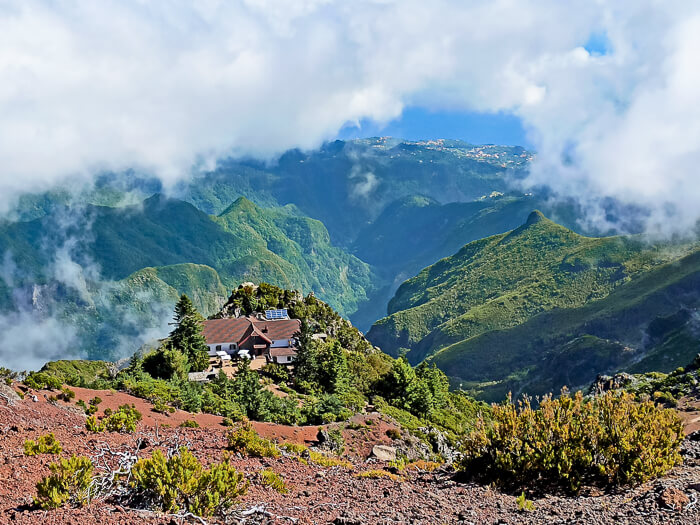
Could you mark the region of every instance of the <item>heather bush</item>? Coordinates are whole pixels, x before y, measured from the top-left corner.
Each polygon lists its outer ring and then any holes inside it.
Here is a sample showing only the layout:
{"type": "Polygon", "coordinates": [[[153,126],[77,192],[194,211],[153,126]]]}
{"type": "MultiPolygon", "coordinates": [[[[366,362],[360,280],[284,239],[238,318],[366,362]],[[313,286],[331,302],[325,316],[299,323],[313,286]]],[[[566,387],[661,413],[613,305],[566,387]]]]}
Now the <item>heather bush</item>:
{"type": "Polygon", "coordinates": [[[341,467],[351,469],[353,464],[348,461],[337,458],[327,456],[322,453],[313,450],[309,450],[308,456],[308,460],[315,464],[324,467],[341,467]]]}
{"type": "Polygon", "coordinates": [[[63,400],[67,402],[69,402],[73,399],[74,399],[76,395],[74,391],[67,387],[65,387],[61,389],[61,393],[58,397],[63,400]]]}
{"type": "Polygon", "coordinates": [[[86,430],[97,433],[106,431],[111,432],[124,432],[131,433],[136,431],[136,425],[142,418],[142,414],[132,405],[125,404],[120,406],[118,410],[111,413],[98,422],[94,415],[87,418],[86,423],[86,430]]]}
{"type": "Polygon", "coordinates": [[[227,437],[229,448],[235,452],[254,457],[280,457],[280,452],[276,445],[271,441],[260,437],[254,430],[249,422],[244,422],[241,426],[229,433],[227,437]]]}
{"type": "Polygon", "coordinates": [[[289,491],[283,478],[280,474],[268,469],[259,472],[262,485],[269,487],[275,490],[281,494],[285,494],[289,492],[289,491]]]}
{"type": "Polygon", "coordinates": [[[595,482],[620,485],[641,483],[664,474],[681,461],[679,449],[683,437],[681,420],[674,411],[662,408],[649,401],[638,403],[632,394],[608,392],[599,397],[587,400],[578,392],[572,396],[565,392],[557,399],[547,396],[541,401],[538,409],[533,409],[527,397],[515,404],[509,400],[503,404],[494,406],[490,421],[479,420],[476,429],[466,439],[462,467],[466,472],[477,473],[506,484],[524,485],[536,481],[552,484],[562,484],[576,492],[584,482],[595,482]]]}
{"type": "Polygon", "coordinates": [[[244,475],[236,470],[228,461],[212,464],[209,469],[205,469],[202,464],[184,447],[168,459],[159,449],[154,451],[151,458],[139,460],[132,468],[130,485],[135,491],[130,497],[145,503],[150,507],[159,509],[165,512],[190,512],[198,516],[205,517],[219,514],[231,507],[237,498],[247,492],[248,483],[244,479],[244,475]]]}
{"type": "Polygon", "coordinates": [[[282,449],[292,454],[300,455],[304,453],[307,449],[307,447],[301,444],[288,442],[286,442],[281,445],[282,449]]]}
{"type": "Polygon", "coordinates": [[[62,386],[62,383],[60,379],[54,376],[41,372],[31,372],[23,381],[27,387],[37,390],[41,389],[56,390],[60,390],[62,386]]]}
{"type": "Polygon", "coordinates": [[[70,459],[62,459],[58,462],[50,465],[51,474],[37,483],[37,495],[34,499],[34,503],[44,509],[53,509],[58,508],[68,503],[75,505],[82,505],[88,502],[89,496],[89,488],[94,467],[90,459],[73,455],[70,459]]]}
{"type": "Polygon", "coordinates": [[[361,472],[354,476],[361,478],[376,479],[389,479],[393,481],[403,481],[402,477],[387,471],[383,470],[379,470],[375,469],[361,472]]]}
{"type": "Polygon", "coordinates": [[[37,441],[31,440],[26,440],[24,443],[24,452],[26,456],[34,456],[40,454],[60,454],[62,450],[61,444],[55,437],[53,433],[49,433],[49,434],[39,437],[37,441]]]}

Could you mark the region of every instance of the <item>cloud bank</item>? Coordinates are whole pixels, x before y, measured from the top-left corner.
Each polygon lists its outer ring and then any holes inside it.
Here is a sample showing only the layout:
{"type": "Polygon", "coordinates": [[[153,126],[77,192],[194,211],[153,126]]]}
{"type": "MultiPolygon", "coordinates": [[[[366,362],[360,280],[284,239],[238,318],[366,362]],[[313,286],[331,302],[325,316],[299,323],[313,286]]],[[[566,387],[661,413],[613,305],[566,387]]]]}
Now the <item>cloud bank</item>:
{"type": "Polygon", "coordinates": [[[365,119],[386,122],[399,116],[406,105],[489,112],[504,111],[520,116],[538,153],[528,183],[545,185],[588,202],[595,221],[596,203],[605,196],[652,208],[647,227],[653,229],[690,227],[696,221],[700,190],[695,171],[700,163],[700,71],[696,66],[700,45],[700,4],[684,1],[521,0],[447,1],[382,0],[188,1],[157,3],[134,0],[83,2],[26,0],[0,3],[0,190],[2,204],[22,191],[43,189],[68,178],[90,177],[94,172],[133,168],[154,174],[168,185],[198,169],[212,168],[220,157],[242,155],[271,157],[291,147],[309,149],[334,136],[342,126],[365,119]],[[592,38],[604,44],[604,53],[588,52],[585,47],[592,38]]]}

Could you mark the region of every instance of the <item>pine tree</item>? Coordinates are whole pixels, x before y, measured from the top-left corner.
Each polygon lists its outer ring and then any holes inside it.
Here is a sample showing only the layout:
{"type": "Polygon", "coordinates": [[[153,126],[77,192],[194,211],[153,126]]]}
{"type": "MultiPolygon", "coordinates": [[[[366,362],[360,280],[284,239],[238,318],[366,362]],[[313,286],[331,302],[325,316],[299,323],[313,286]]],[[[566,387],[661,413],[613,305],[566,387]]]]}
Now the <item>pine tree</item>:
{"type": "Polygon", "coordinates": [[[175,307],[175,311],[174,320],[176,327],[170,335],[172,346],[181,351],[187,358],[190,371],[198,372],[205,370],[208,366],[208,348],[203,333],[203,328],[202,324],[203,318],[194,307],[191,301],[187,296],[183,294],[175,307]]]}
{"type": "Polygon", "coordinates": [[[347,361],[343,349],[337,340],[333,340],[327,343],[321,343],[318,348],[317,359],[316,381],[321,388],[331,394],[341,394],[347,391],[349,384],[349,375],[347,361]]]}
{"type": "Polygon", "coordinates": [[[233,389],[242,409],[245,411],[248,418],[260,421],[266,421],[270,416],[270,403],[269,398],[272,394],[263,387],[260,383],[260,375],[255,371],[250,369],[249,361],[246,359],[241,359],[239,363],[238,369],[233,381],[233,389]]]}

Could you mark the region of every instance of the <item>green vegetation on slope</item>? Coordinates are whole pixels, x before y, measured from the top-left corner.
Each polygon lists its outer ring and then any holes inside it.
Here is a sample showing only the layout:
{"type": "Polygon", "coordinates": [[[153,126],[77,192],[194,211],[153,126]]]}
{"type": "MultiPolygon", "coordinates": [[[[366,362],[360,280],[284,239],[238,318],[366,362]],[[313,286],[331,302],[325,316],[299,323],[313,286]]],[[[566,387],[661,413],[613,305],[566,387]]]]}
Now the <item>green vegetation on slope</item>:
{"type": "Polygon", "coordinates": [[[562,386],[576,387],[588,385],[599,373],[609,373],[626,369],[636,372],[660,371],[668,372],[692,360],[700,350],[700,341],[695,333],[694,318],[689,313],[700,307],[700,251],[696,251],[679,260],[664,264],[643,274],[612,292],[608,297],[576,308],[554,310],[543,313],[520,325],[506,330],[497,330],[458,342],[441,350],[433,357],[433,361],[457,382],[462,381],[481,397],[493,400],[501,399],[509,391],[535,394],[556,391],[562,386]]]}
{"type": "Polygon", "coordinates": [[[6,262],[11,282],[0,281],[0,305],[4,311],[18,310],[31,299],[32,306],[74,327],[77,334],[75,344],[91,359],[116,359],[140,344],[139,339],[160,337],[170,309],[181,293],[191,294],[195,306],[208,315],[218,311],[231,289],[243,281],[264,280],[306,292],[313,291],[346,315],[356,310],[374,288],[375,279],[368,265],[331,244],[329,234],[320,222],[302,217],[291,206],[284,209],[261,209],[242,197],[218,217],[208,216],[188,203],[155,195],[139,205],[116,208],[93,206],[74,208],[59,207],[32,221],[0,224],[0,255],[6,262]]]}
{"type": "Polygon", "coordinates": [[[316,292],[319,296],[342,313],[351,313],[357,310],[358,304],[367,299],[367,293],[373,289],[373,277],[368,265],[331,244],[328,232],[321,222],[298,215],[293,207],[270,209],[261,209],[242,196],[215,219],[227,231],[244,235],[253,245],[249,250],[240,251],[251,255],[234,263],[228,273],[246,276],[246,280],[271,282],[282,287],[316,292]],[[253,265],[247,265],[249,256],[254,256],[258,261],[253,265]],[[283,282],[280,276],[286,276],[283,282]],[[245,266],[239,269],[240,263],[245,266]]]}
{"type": "Polygon", "coordinates": [[[525,168],[531,156],[523,148],[504,146],[477,146],[459,141],[444,140],[411,142],[386,137],[331,142],[312,152],[288,151],[273,165],[248,161],[221,163],[216,172],[195,180],[183,192],[184,198],[208,213],[219,214],[241,195],[264,207],[294,203],[306,216],[321,220],[328,229],[335,244],[348,246],[357,238],[364,225],[376,219],[383,209],[398,198],[410,195],[423,194],[440,202],[471,201],[494,191],[505,191],[507,184],[505,173],[510,170],[516,173],[525,168]]]}
{"type": "Polygon", "coordinates": [[[116,370],[113,364],[105,361],[69,360],[60,360],[46,363],[39,371],[58,378],[61,382],[77,386],[94,383],[96,381],[102,379],[109,379],[116,370]]]}
{"type": "Polygon", "coordinates": [[[626,237],[590,238],[581,236],[548,220],[539,212],[533,212],[524,225],[510,232],[469,243],[454,255],[437,262],[403,284],[389,304],[389,316],[377,322],[369,333],[370,340],[394,355],[403,347],[409,350],[408,357],[414,364],[448,345],[493,330],[507,328],[521,323],[540,312],[556,308],[572,308],[605,296],[639,270],[654,262],[654,254],[642,256],[642,243],[626,237]]]}
{"type": "Polygon", "coordinates": [[[599,373],[632,366],[646,370],[679,366],[697,352],[699,342],[690,332],[691,317],[680,312],[697,306],[700,251],[675,261],[681,255],[694,249],[690,246],[679,249],[644,244],[641,240],[627,237],[586,238],[553,223],[535,211],[520,229],[468,244],[454,256],[445,258],[402,285],[390,305],[391,315],[375,324],[367,338],[394,354],[405,348],[410,361],[416,363],[428,357],[453,380],[479,397],[492,400],[502,399],[509,391],[539,394],[558,390],[563,386],[578,387],[588,384],[599,373]]]}

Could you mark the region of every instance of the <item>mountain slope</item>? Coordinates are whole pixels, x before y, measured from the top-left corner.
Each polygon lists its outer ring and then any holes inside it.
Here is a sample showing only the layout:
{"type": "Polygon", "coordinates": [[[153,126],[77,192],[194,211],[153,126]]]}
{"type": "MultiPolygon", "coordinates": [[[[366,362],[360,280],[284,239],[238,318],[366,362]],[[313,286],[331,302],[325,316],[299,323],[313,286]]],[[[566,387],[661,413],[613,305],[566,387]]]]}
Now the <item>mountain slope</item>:
{"type": "Polygon", "coordinates": [[[0,226],[0,257],[4,262],[0,280],[0,308],[9,316],[5,322],[16,326],[21,320],[33,326],[42,320],[56,320],[62,328],[62,347],[56,346],[56,352],[79,352],[93,359],[116,359],[140,346],[144,340],[166,335],[173,305],[180,293],[187,293],[205,315],[218,311],[232,288],[244,281],[267,281],[273,284],[315,293],[345,315],[354,312],[373,290],[375,279],[369,266],[331,243],[329,233],[320,222],[300,216],[294,208],[263,209],[244,199],[237,200],[219,217],[209,216],[188,203],[155,195],[139,204],[117,208],[99,206],[55,207],[39,218],[23,222],[6,222],[0,226]]]}
{"type": "Polygon", "coordinates": [[[532,212],[524,225],[510,232],[475,241],[465,246],[457,253],[434,264],[403,284],[388,305],[389,316],[377,322],[369,333],[370,340],[395,355],[401,347],[408,349],[408,359],[416,363],[444,346],[489,330],[505,328],[521,323],[539,312],[558,307],[574,307],[604,296],[644,265],[653,262],[653,257],[641,258],[642,242],[627,237],[590,238],[581,236],[548,220],[539,212],[532,212]]]}
{"type": "Polygon", "coordinates": [[[354,310],[373,286],[370,268],[354,257],[331,245],[329,235],[321,223],[291,214],[292,210],[261,209],[245,199],[238,199],[221,217],[211,217],[185,202],[154,195],[139,205],[119,208],[88,206],[77,211],[68,209],[27,222],[11,223],[0,229],[0,251],[25,271],[24,280],[43,284],[51,281],[56,270],[58,253],[86,268],[91,266],[103,279],[120,280],[141,269],[188,263],[204,264],[216,270],[224,286],[230,288],[242,281],[261,280],[307,292],[312,290],[346,315],[354,310]],[[74,220],[73,212],[81,219],[74,220]]]}
{"type": "Polygon", "coordinates": [[[463,340],[439,351],[432,359],[446,373],[487,399],[499,399],[509,391],[535,394],[551,391],[557,392],[562,386],[582,387],[594,380],[597,374],[626,370],[636,372],[659,371],[668,372],[692,360],[700,351],[700,339],[697,328],[697,312],[700,307],[700,249],[686,256],[653,269],[619,287],[604,298],[576,308],[558,309],[543,313],[518,326],[503,330],[496,330],[463,340]]]}
{"type": "Polygon", "coordinates": [[[581,386],[594,379],[597,373],[621,367],[660,366],[659,360],[665,360],[665,367],[681,364],[699,347],[691,330],[700,282],[700,254],[692,247],[651,246],[634,237],[582,237],[547,219],[539,212],[532,212],[524,225],[510,232],[470,243],[453,255],[423,270],[401,286],[389,305],[389,316],[377,322],[367,336],[371,342],[395,354],[405,351],[413,364],[428,358],[446,372],[455,383],[464,383],[482,397],[495,400],[512,390],[539,394],[566,386],[581,386]]]}
{"type": "Polygon", "coordinates": [[[505,191],[508,185],[507,174],[518,176],[532,157],[524,148],[492,145],[478,146],[459,141],[443,140],[413,142],[383,137],[329,142],[313,152],[289,151],[272,164],[231,160],[220,164],[216,171],[198,179],[182,188],[182,198],[211,214],[221,214],[238,196],[244,196],[262,206],[295,204],[304,215],[323,221],[336,245],[348,246],[355,240],[364,226],[375,220],[388,204],[405,196],[423,194],[440,202],[472,201],[493,191],[505,191]]]}

